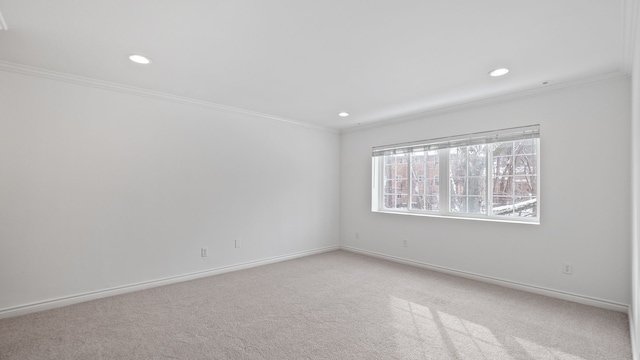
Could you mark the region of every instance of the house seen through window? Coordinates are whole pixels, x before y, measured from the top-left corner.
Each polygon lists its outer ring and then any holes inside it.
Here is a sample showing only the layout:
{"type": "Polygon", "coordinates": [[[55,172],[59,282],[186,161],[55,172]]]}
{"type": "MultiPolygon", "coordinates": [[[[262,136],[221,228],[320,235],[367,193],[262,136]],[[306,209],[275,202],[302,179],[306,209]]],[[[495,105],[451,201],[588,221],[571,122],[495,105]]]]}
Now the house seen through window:
{"type": "Polygon", "coordinates": [[[373,185],[372,196],[372,211],[507,220],[538,223],[539,217],[539,125],[531,126],[377,147],[373,149],[373,185]]]}

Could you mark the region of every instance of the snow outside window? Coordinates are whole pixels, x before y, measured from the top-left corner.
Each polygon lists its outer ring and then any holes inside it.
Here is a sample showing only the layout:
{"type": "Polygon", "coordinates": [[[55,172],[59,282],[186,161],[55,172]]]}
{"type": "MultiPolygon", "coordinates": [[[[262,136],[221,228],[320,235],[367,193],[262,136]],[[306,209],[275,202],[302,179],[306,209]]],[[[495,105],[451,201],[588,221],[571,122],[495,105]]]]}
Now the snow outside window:
{"type": "Polygon", "coordinates": [[[540,198],[539,193],[539,125],[507,129],[443,138],[383,146],[373,148],[372,211],[383,212],[509,221],[539,223],[540,198]]]}

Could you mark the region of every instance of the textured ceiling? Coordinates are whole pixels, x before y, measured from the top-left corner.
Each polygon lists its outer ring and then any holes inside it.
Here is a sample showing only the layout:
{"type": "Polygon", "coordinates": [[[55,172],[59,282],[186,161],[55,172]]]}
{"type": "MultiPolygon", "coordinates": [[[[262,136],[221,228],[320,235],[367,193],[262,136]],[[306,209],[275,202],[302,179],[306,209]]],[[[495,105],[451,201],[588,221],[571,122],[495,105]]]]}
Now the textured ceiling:
{"type": "Polygon", "coordinates": [[[548,80],[558,83],[625,71],[625,2],[621,0],[562,0],[516,1],[510,0],[460,1],[430,0],[367,1],[241,0],[226,1],[92,0],[0,0],[0,10],[9,29],[0,33],[0,61],[6,64],[26,66],[116,83],[320,126],[341,129],[383,121],[438,108],[536,88],[548,80]],[[144,54],[154,61],[148,66],[134,65],[126,57],[132,53],[144,54]],[[512,71],[502,78],[489,78],[488,71],[504,65],[512,71]],[[336,116],[342,110],[352,114],[348,119],[336,116]]]}

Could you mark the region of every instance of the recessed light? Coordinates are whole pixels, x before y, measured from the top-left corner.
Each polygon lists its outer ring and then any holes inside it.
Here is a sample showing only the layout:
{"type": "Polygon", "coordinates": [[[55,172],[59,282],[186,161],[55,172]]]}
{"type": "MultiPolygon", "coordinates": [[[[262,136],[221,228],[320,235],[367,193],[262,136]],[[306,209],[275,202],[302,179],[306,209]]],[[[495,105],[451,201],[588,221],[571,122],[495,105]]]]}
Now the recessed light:
{"type": "Polygon", "coordinates": [[[342,112],[338,113],[338,116],[342,117],[346,117],[350,115],[349,113],[345,112],[342,112]]]}
{"type": "Polygon", "coordinates": [[[129,59],[134,62],[140,64],[145,64],[143,65],[149,64],[151,63],[151,59],[142,55],[135,54],[131,54],[130,56],[129,54],[129,59]]]}
{"type": "Polygon", "coordinates": [[[505,68],[499,68],[495,69],[490,72],[489,73],[490,76],[495,77],[503,76],[509,72],[509,69],[505,68]]]}

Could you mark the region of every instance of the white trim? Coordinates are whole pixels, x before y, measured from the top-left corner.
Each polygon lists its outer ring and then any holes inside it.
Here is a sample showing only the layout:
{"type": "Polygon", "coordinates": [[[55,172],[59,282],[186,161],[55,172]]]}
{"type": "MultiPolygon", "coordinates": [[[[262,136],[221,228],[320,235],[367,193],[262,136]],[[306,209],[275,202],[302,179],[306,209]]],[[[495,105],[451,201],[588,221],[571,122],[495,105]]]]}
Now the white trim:
{"type": "Polygon", "coordinates": [[[634,311],[632,306],[629,306],[628,314],[629,320],[630,335],[632,354],[632,360],[640,360],[640,350],[638,347],[640,344],[637,343],[637,336],[636,338],[637,329],[635,328],[634,315],[634,311]]]}
{"type": "Polygon", "coordinates": [[[543,86],[486,97],[479,98],[441,106],[436,106],[431,109],[403,116],[389,118],[363,125],[355,125],[351,127],[341,129],[311,124],[281,117],[201,100],[184,97],[116,83],[33,67],[4,61],[0,61],[0,71],[15,73],[54,80],[79,85],[172,102],[201,107],[232,113],[273,120],[332,133],[344,133],[379,127],[391,124],[411,121],[446,113],[482,106],[559,90],[567,88],[593,84],[628,77],[628,73],[620,71],[543,86]]]}
{"type": "Polygon", "coordinates": [[[540,124],[522,126],[470,133],[406,142],[382,145],[372,147],[372,156],[380,156],[437,150],[468,146],[498,143],[503,142],[523,140],[540,137],[540,124]]]}
{"type": "Polygon", "coordinates": [[[128,94],[188,105],[202,107],[230,113],[277,121],[332,133],[339,133],[336,129],[311,124],[277,116],[253,111],[206,101],[159,92],[127,85],[100,80],[64,73],[18,64],[2,61],[0,61],[0,71],[4,71],[53,80],[84,86],[128,94]]]}
{"type": "Polygon", "coordinates": [[[255,267],[289,260],[302,257],[323,253],[340,249],[339,245],[335,245],[316,249],[262,259],[233,265],[225,266],[197,272],[121,286],[63,297],[6,308],[0,310],[0,319],[56,308],[97,299],[148,289],[201,278],[255,267]]]}
{"type": "MultiPolygon", "coordinates": [[[[532,225],[540,225],[540,220],[539,216],[535,218],[528,218],[524,217],[520,218],[514,217],[510,218],[506,216],[501,217],[493,215],[483,215],[473,216],[475,214],[447,212],[439,212],[435,211],[431,212],[412,210],[414,211],[404,211],[382,210],[372,209],[372,212],[377,213],[399,215],[405,215],[426,217],[450,219],[467,220],[493,222],[532,225]]],[[[441,199],[448,201],[448,196],[441,199]]],[[[446,208],[448,208],[450,204],[446,204],[446,208]]]]}
{"type": "Polygon", "coordinates": [[[470,109],[517,99],[531,97],[549,92],[553,92],[569,88],[585,86],[625,78],[629,78],[629,74],[621,71],[613,72],[574,80],[555,83],[548,85],[500,94],[498,95],[478,98],[451,104],[433,107],[430,109],[407,115],[384,119],[367,124],[357,125],[342,129],[340,133],[346,133],[381,127],[393,124],[421,120],[438,115],[470,109]]]}
{"type": "Polygon", "coordinates": [[[571,293],[527,284],[481,275],[417,261],[370,251],[349,246],[341,245],[340,249],[395,262],[418,267],[470,279],[514,289],[574,302],[629,314],[629,305],[615,302],[571,293]]]}
{"type": "MultiPolygon", "coordinates": [[[[488,221],[511,223],[540,224],[540,208],[538,204],[540,191],[540,179],[537,172],[540,167],[540,147],[539,142],[540,124],[519,127],[425,140],[377,146],[372,147],[373,174],[374,184],[372,188],[372,207],[372,212],[402,215],[410,215],[430,217],[488,221]],[[515,142],[521,140],[535,140],[535,150],[536,172],[528,175],[536,177],[537,193],[524,203],[533,204],[538,208],[534,217],[507,216],[493,213],[493,207],[494,198],[492,190],[495,177],[493,173],[492,153],[489,148],[483,149],[487,160],[485,165],[487,174],[485,178],[487,193],[482,197],[486,204],[486,208],[484,213],[455,212],[450,209],[450,202],[452,190],[452,180],[449,175],[450,157],[452,149],[473,144],[496,144],[502,142],[515,142]],[[439,183],[439,191],[438,210],[413,209],[411,204],[414,194],[414,181],[410,173],[414,166],[414,153],[432,151],[437,151],[439,158],[439,179],[448,179],[439,183]],[[396,183],[403,179],[402,175],[406,177],[409,190],[406,208],[386,207],[385,196],[399,196],[395,185],[392,193],[387,194],[386,184],[389,180],[385,163],[386,157],[406,157],[406,174],[398,175],[397,167],[394,168],[396,183]],[[375,187],[376,183],[383,184],[379,187],[375,187]]],[[[510,208],[515,211],[517,203],[513,203],[510,208]]],[[[503,205],[503,209],[508,209],[509,205],[503,205]]]]}

